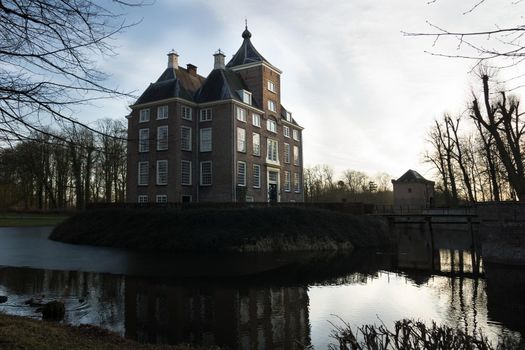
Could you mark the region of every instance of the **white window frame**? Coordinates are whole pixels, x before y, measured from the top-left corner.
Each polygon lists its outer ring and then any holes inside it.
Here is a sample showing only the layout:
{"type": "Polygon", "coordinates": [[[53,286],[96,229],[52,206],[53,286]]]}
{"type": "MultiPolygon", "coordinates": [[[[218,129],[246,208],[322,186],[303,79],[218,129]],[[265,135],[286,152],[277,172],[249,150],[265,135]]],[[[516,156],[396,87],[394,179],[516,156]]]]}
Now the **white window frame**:
{"type": "Polygon", "coordinates": [[[284,125],[283,126],[283,133],[284,137],[290,138],[290,128],[288,126],[284,125]]]}
{"type": "Polygon", "coordinates": [[[150,118],[150,109],[148,108],[144,109],[141,109],[139,112],[139,123],[149,122],[150,118]]]}
{"type": "Polygon", "coordinates": [[[289,171],[285,171],[284,174],[285,175],[284,188],[285,192],[291,192],[291,173],[289,171]]]}
{"type": "Polygon", "coordinates": [[[261,152],[261,144],[260,140],[261,138],[259,133],[252,132],[252,154],[255,156],[260,156],[261,152]]]}
{"type": "Polygon", "coordinates": [[[261,186],[261,166],[257,164],[253,164],[253,187],[256,188],[260,188],[261,186]]]}
{"type": "Polygon", "coordinates": [[[168,126],[166,125],[161,126],[157,127],[157,151],[167,150],[168,148],[168,126]],[[164,130],[165,130],[165,138],[161,138],[161,131],[164,130]]]}
{"type": "Polygon", "coordinates": [[[288,111],[286,111],[286,119],[288,122],[292,122],[292,113],[288,111]]]}
{"type": "Polygon", "coordinates": [[[252,125],[256,127],[261,127],[261,115],[256,113],[252,113],[252,125]]]}
{"type": "Polygon", "coordinates": [[[238,106],[236,108],[236,116],[237,120],[244,122],[248,121],[247,120],[247,113],[246,109],[242,108],[238,106]]]}
{"type": "Polygon", "coordinates": [[[272,92],[275,93],[277,92],[275,87],[275,83],[273,81],[269,80],[267,82],[267,89],[272,92]]]}
{"type": "Polygon", "coordinates": [[[272,119],[268,119],[267,122],[267,130],[274,133],[277,133],[277,123],[276,121],[272,119]]]}
{"type": "Polygon", "coordinates": [[[143,129],[139,129],[139,151],[140,153],[149,152],[149,146],[150,142],[149,137],[149,128],[141,128],[143,129]]]}
{"type": "Polygon", "coordinates": [[[200,163],[200,186],[211,186],[213,182],[213,166],[212,161],[203,161],[201,162],[200,163]],[[204,167],[205,165],[209,165],[209,174],[204,172],[204,167]],[[209,176],[209,182],[208,182],[204,180],[208,178],[204,175],[209,176]]]}
{"type": "Polygon", "coordinates": [[[168,117],[168,105],[165,105],[157,107],[157,120],[167,119],[168,117]]]}
{"type": "Polygon", "coordinates": [[[148,195],[138,195],[138,203],[148,203],[149,201],[148,195]]]}
{"type": "Polygon", "coordinates": [[[162,194],[160,195],[156,195],[156,203],[167,203],[167,196],[166,194],[162,194]]]}
{"type": "Polygon", "coordinates": [[[157,160],[156,163],[156,185],[167,185],[168,183],[168,160],[157,160]],[[161,174],[160,170],[163,163],[165,167],[165,174],[161,174]],[[163,176],[163,177],[160,176],[164,175],[163,176]]]}
{"type": "Polygon", "coordinates": [[[240,186],[245,187],[246,185],[246,172],[247,174],[246,167],[246,162],[242,161],[238,161],[237,164],[237,186],[240,186]],[[243,169],[243,172],[241,172],[241,169],[243,169]]]}
{"type": "Polygon", "coordinates": [[[291,148],[289,143],[284,143],[284,155],[283,159],[284,163],[288,163],[288,165],[291,161],[291,148]]]}
{"type": "Polygon", "coordinates": [[[200,129],[200,138],[199,136],[200,143],[199,148],[200,152],[211,152],[212,150],[212,128],[210,127],[208,128],[204,128],[200,129]]]}
{"type": "Polygon", "coordinates": [[[293,139],[297,141],[300,141],[299,132],[299,130],[295,129],[293,129],[293,139]]]}
{"type": "Polygon", "coordinates": [[[181,150],[186,151],[191,151],[192,149],[192,128],[190,127],[185,126],[181,126],[181,150]],[[185,140],[184,131],[185,130],[189,133],[186,135],[189,135],[187,139],[186,138],[187,144],[185,144],[185,140]]]}
{"type": "Polygon", "coordinates": [[[268,138],[267,141],[267,161],[276,164],[280,163],[279,162],[278,141],[268,138]]]}
{"type": "Polygon", "coordinates": [[[212,110],[211,108],[207,108],[205,109],[201,109],[200,112],[200,122],[212,121],[212,110]]]}
{"type": "Polygon", "coordinates": [[[237,128],[237,151],[239,152],[246,153],[246,130],[242,128],[238,127],[237,128]]]}
{"type": "Polygon", "coordinates": [[[192,119],[192,109],[191,107],[182,105],[181,108],[181,115],[182,119],[189,120],[191,121],[192,119]]]}
{"type": "Polygon", "coordinates": [[[147,161],[140,161],[142,162],[138,162],[138,175],[137,182],[139,186],[147,186],[149,181],[149,162],[147,161]],[[145,174],[141,174],[141,170],[145,170],[145,174]],[[146,181],[141,181],[144,180],[146,181]]]}
{"type": "Polygon", "coordinates": [[[252,104],[252,93],[246,90],[242,89],[237,91],[243,103],[250,105],[252,104]]]}
{"type": "Polygon", "coordinates": [[[269,99],[267,102],[268,111],[269,110],[273,112],[276,112],[277,110],[276,106],[276,102],[272,100],[269,99]]]}
{"type": "Polygon", "coordinates": [[[191,186],[192,184],[192,162],[187,160],[181,160],[181,185],[186,186],[191,186]],[[189,181],[185,182],[184,183],[184,179],[185,175],[187,175],[189,181]],[[185,170],[188,170],[188,172],[189,173],[185,174],[185,170]],[[187,167],[187,169],[184,168],[187,167]]]}
{"type": "Polygon", "coordinates": [[[294,145],[293,148],[293,164],[297,166],[301,165],[300,164],[299,157],[299,147],[294,145]]]}
{"type": "Polygon", "coordinates": [[[294,173],[294,190],[296,193],[300,193],[300,182],[299,173],[294,173]]]}

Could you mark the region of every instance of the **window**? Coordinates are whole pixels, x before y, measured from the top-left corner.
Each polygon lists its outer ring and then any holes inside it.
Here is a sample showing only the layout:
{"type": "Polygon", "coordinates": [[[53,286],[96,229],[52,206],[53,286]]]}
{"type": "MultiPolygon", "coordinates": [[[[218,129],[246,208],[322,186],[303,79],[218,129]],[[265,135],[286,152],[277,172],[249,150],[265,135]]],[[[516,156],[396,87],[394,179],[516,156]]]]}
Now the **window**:
{"type": "Polygon", "coordinates": [[[156,202],[159,203],[167,203],[167,195],[156,195],[156,202]]]}
{"type": "Polygon", "coordinates": [[[138,185],[148,185],[149,169],[149,163],[148,161],[144,161],[142,162],[138,162],[138,185]]]}
{"type": "Polygon", "coordinates": [[[192,120],[192,109],[190,107],[186,106],[182,106],[182,118],[188,120],[192,120]]]}
{"type": "Polygon", "coordinates": [[[278,162],[278,143],[276,140],[268,139],[267,148],[267,160],[273,162],[278,162]]]}
{"type": "Polygon", "coordinates": [[[148,203],[149,199],[148,200],[148,195],[139,195],[138,198],[138,203],[148,203]]]}
{"type": "Polygon", "coordinates": [[[300,165],[299,162],[299,150],[298,146],[293,146],[293,155],[294,165],[300,165]]]}
{"type": "Polygon", "coordinates": [[[274,82],[273,82],[269,80],[267,82],[267,86],[268,90],[275,93],[276,91],[274,82]]]}
{"type": "Polygon", "coordinates": [[[149,129],[147,128],[145,129],[140,129],[139,132],[139,152],[148,152],[149,150],[149,129]]]}
{"type": "Polygon", "coordinates": [[[208,186],[212,185],[212,161],[202,161],[204,162],[200,162],[200,185],[203,186],[208,186]]]}
{"type": "Polygon", "coordinates": [[[272,119],[268,119],[267,124],[267,130],[271,131],[272,132],[277,133],[277,125],[276,121],[272,119]]]}
{"type": "Polygon", "coordinates": [[[139,113],[139,123],[146,122],[148,122],[150,119],[150,109],[141,109],[139,113]]]}
{"type": "Polygon", "coordinates": [[[210,108],[206,109],[202,109],[200,112],[200,120],[201,122],[210,121],[212,120],[212,109],[210,108]]]}
{"type": "Polygon", "coordinates": [[[300,184],[299,173],[294,173],[294,189],[296,193],[299,193],[300,191],[300,184]]]}
{"type": "Polygon", "coordinates": [[[247,119],[246,114],[246,110],[242,108],[238,107],[236,109],[236,117],[239,121],[246,122],[247,119]]]}
{"type": "Polygon", "coordinates": [[[287,126],[283,126],[283,135],[288,138],[290,137],[290,128],[287,126]]]}
{"type": "Polygon", "coordinates": [[[254,133],[253,132],[252,137],[253,155],[258,156],[260,156],[260,134],[256,133],[254,133]]]}
{"type": "Polygon", "coordinates": [[[245,129],[241,128],[237,128],[237,150],[240,152],[246,152],[246,134],[245,129]]]}
{"type": "Polygon", "coordinates": [[[294,129],[293,132],[293,139],[297,141],[299,141],[300,140],[299,135],[299,131],[294,129]]]}
{"type": "Polygon", "coordinates": [[[286,111],[286,119],[288,122],[292,122],[292,113],[288,111],[286,111]]]}
{"type": "Polygon", "coordinates": [[[157,109],[157,119],[167,119],[168,117],[168,106],[166,105],[162,106],[159,106],[157,109]]]}
{"type": "Polygon", "coordinates": [[[291,173],[289,171],[285,171],[284,174],[285,175],[284,188],[286,192],[290,192],[291,190],[291,173]]]}
{"type": "Polygon", "coordinates": [[[244,103],[251,105],[252,98],[252,94],[249,92],[243,89],[244,90],[238,90],[238,93],[244,103]]]}
{"type": "Polygon", "coordinates": [[[286,163],[290,163],[290,144],[286,143],[284,143],[284,162],[286,163]]]}
{"type": "Polygon", "coordinates": [[[240,186],[246,186],[246,163],[241,161],[240,160],[237,164],[237,185],[240,186]]]}
{"type": "Polygon", "coordinates": [[[191,129],[192,128],[183,126],[182,128],[181,126],[181,149],[187,151],[191,151],[192,149],[192,140],[191,129]]]}
{"type": "Polygon", "coordinates": [[[158,160],[157,163],[157,171],[156,184],[159,185],[167,185],[168,181],[168,161],[166,160],[158,160]]]}
{"type": "Polygon", "coordinates": [[[192,184],[191,167],[191,161],[182,160],[181,163],[181,184],[184,185],[190,185],[192,184]]]}
{"type": "Polygon", "coordinates": [[[276,105],[275,101],[271,100],[268,100],[267,107],[268,105],[268,110],[273,111],[271,112],[276,112],[276,105]]]}
{"type": "Polygon", "coordinates": [[[260,188],[261,186],[261,169],[260,165],[254,164],[253,167],[253,187],[256,188],[260,188]]]}
{"type": "Polygon", "coordinates": [[[157,128],[157,150],[167,150],[168,148],[168,126],[162,126],[157,128]]]}
{"type": "Polygon", "coordinates": [[[212,128],[202,128],[204,129],[200,129],[200,152],[208,152],[212,151],[212,128]]]}
{"type": "Polygon", "coordinates": [[[261,116],[259,114],[253,113],[252,116],[252,122],[253,126],[260,127],[261,125],[261,116]]]}

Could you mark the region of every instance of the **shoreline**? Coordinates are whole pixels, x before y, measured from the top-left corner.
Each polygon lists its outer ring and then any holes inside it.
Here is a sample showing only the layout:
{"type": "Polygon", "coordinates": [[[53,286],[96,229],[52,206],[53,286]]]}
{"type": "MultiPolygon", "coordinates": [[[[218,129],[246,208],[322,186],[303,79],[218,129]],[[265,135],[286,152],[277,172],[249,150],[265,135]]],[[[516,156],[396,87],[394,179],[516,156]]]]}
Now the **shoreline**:
{"type": "Polygon", "coordinates": [[[231,209],[203,208],[182,210],[174,209],[101,209],[82,212],[69,218],[54,229],[49,238],[53,240],[68,243],[121,248],[142,251],[160,251],[173,253],[190,252],[196,253],[205,252],[225,253],[236,252],[245,253],[307,251],[350,251],[356,248],[384,247],[390,245],[390,235],[387,222],[382,218],[373,216],[345,214],[321,209],[301,208],[269,207],[270,208],[237,208],[231,209]]]}

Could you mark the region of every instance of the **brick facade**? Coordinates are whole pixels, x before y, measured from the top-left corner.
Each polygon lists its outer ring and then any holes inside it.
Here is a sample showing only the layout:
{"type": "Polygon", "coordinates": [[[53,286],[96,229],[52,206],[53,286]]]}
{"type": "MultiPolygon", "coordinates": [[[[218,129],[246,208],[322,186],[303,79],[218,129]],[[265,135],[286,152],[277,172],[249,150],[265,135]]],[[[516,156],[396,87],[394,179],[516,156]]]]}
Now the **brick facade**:
{"type": "Polygon", "coordinates": [[[168,67],[156,83],[151,84],[132,107],[132,111],[128,118],[128,163],[127,202],[138,202],[140,195],[142,200],[151,202],[159,200],[178,202],[187,200],[206,202],[257,201],[303,201],[303,178],[302,129],[281,105],[280,90],[280,72],[257,53],[250,41],[251,34],[245,30],[243,46],[229,64],[224,66],[224,55],[220,52],[215,54],[215,69],[205,78],[196,74],[196,67],[189,65],[187,69],[178,66],[178,55],[170,52],[168,67]],[[157,131],[160,126],[168,126],[167,150],[157,150],[157,131]],[[139,134],[141,129],[149,129],[149,140],[142,142],[149,145],[148,151],[139,152],[139,134]],[[139,162],[148,162],[147,184],[139,184],[139,162]],[[168,162],[166,184],[158,184],[157,177],[163,178],[164,172],[157,169],[158,160],[168,162]],[[204,135],[211,133],[211,150],[201,149],[201,129],[204,135]],[[157,111],[160,106],[167,106],[168,112],[167,119],[157,119],[157,111]],[[245,169],[245,184],[239,183],[238,170],[239,162],[245,169]],[[253,143],[255,132],[260,137],[260,153],[256,154],[253,143]],[[191,149],[183,149],[183,132],[186,137],[191,134],[191,149]],[[211,110],[211,120],[200,121],[200,113],[204,110],[211,110]],[[248,52],[253,55],[248,63],[243,62],[239,52],[248,52]],[[141,110],[149,109],[149,121],[140,121],[141,110]],[[269,156],[268,143],[277,144],[277,152],[269,156]],[[239,132],[244,133],[245,146],[239,149],[239,132]],[[205,171],[201,174],[202,161],[205,170],[211,168],[211,184],[206,182],[210,180],[205,171]],[[244,110],[245,121],[237,119],[238,108],[244,110]],[[253,124],[253,114],[260,115],[260,127],[253,124]],[[259,165],[260,185],[255,181],[254,172],[259,165]],[[289,144],[289,162],[285,162],[285,144],[289,144]],[[191,120],[187,119],[183,111],[191,108],[191,120]],[[275,102],[275,111],[269,110],[268,100],[275,102]],[[191,161],[191,177],[181,170],[188,168],[191,161]],[[251,101],[243,99],[243,91],[251,95],[251,101]],[[271,123],[275,123],[277,130],[268,130],[271,123]],[[275,91],[270,91],[268,81],[272,82],[275,91]],[[295,156],[299,162],[294,162],[294,150],[299,153],[295,156]],[[285,128],[289,129],[289,135],[285,136],[285,128]],[[291,186],[285,186],[288,178],[291,186]],[[277,161],[272,161],[273,156],[277,156],[277,161]],[[157,198],[158,194],[167,197],[157,198]]]}

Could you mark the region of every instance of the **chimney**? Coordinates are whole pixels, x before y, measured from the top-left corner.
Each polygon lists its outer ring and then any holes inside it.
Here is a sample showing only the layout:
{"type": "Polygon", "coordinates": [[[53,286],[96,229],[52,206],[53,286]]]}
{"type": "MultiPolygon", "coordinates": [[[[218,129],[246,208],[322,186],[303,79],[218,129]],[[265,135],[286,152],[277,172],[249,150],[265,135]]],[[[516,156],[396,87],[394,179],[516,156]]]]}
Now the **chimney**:
{"type": "Polygon", "coordinates": [[[172,49],[167,55],[168,57],[168,68],[171,68],[178,69],[178,58],[179,56],[177,52],[172,49]]]}
{"type": "Polygon", "coordinates": [[[198,75],[197,74],[197,66],[196,66],[192,64],[187,64],[187,69],[188,73],[189,73],[194,76],[198,75]]]}
{"type": "Polygon", "coordinates": [[[214,56],[214,69],[225,69],[225,56],[223,52],[219,49],[213,56],[214,56]]]}

